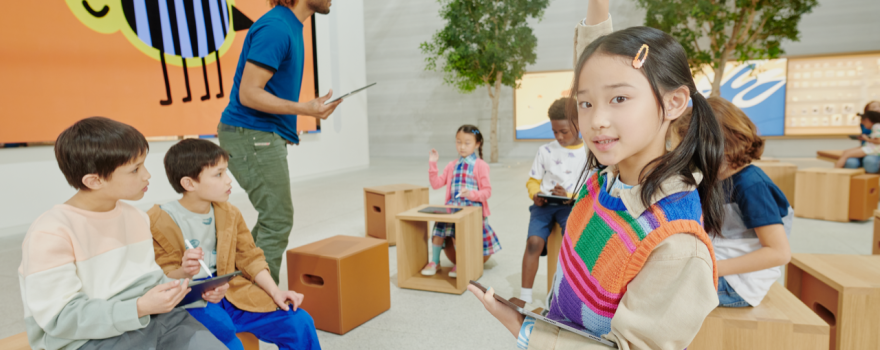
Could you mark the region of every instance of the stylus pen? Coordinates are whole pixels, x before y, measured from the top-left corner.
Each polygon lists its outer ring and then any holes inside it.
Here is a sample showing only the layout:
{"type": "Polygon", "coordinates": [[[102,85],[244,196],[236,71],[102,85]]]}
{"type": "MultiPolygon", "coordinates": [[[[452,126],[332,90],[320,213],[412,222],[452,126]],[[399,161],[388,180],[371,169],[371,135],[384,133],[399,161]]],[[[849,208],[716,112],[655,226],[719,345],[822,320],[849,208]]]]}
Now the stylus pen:
{"type": "MultiPolygon", "coordinates": [[[[212,274],[211,274],[210,270],[204,262],[204,261],[200,259],[198,260],[201,266],[205,269],[209,276],[209,278],[213,278],[212,274]]],[[[184,239],[184,241],[188,249],[195,249],[188,240],[184,239]]]]}

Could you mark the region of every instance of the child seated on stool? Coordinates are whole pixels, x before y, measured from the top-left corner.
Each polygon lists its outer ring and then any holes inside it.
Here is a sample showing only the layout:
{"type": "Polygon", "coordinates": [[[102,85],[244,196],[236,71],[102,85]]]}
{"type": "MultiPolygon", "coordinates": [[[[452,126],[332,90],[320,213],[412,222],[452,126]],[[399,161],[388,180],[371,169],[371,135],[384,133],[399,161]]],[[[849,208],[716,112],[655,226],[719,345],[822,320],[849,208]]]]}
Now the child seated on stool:
{"type": "Polygon", "coordinates": [[[225,294],[207,296],[206,301],[200,301],[184,306],[190,314],[203,324],[230,349],[244,349],[235,334],[241,332],[253,333],[260,340],[275,344],[281,349],[320,349],[313,320],[306,311],[298,308],[304,296],[293,291],[283,291],[274,283],[261,249],[257,248],[242,216],[238,209],[227,202],[231,189],[231,178],[227,175],[228,153],[217,145],[207,140],[186,139],[171,147],[166,154],[164,161],[167,176],[173,188],[184,195],[180,200],[154,206],[149,211],[156,261],[169,277],[203,279],[207,277],[232,273],[240,269],[243,274],[232,279],[225,294]],[[201,270],[199,260],[203,260],[211,271],[201,270]],[[188,250],[184,240],[188,240],[193,248],[188,250]]]}
{"type": "MultiPolygon", "coordinates": [[[[749,163],[760,158],[763,152],[763,141],[757,133],[757,128],[744,112],[730,102],[720,97],[711,97],[707,99],[724,133],[724,163],[720,171],[719,178],[726,182],[724,186],[726,202],[724,207],[725,213],[721,234],[712,239],[718,266],[718,280],[719,306],[728,307],[758,306],[773,284],[782,275],[781,267],[790,261],[790,253],[788,238],[792,228],[793,211],[784,194],[760,168],[749,163]]],[[[681,138],[686,134],[691,115],[687,113],[672,126],[681,138]]]]}
{"type": "Polygon", "coordinates": [[[568,197],[572,197],[578,178],[586,162],[586,153],[583,141],[569,119],[565,115],[566,103],[575,103],[567,98],[561,98],[553,102],[548,112],[553,133],[556,140],[540,147],[531,168],[530,177],[526,185],[530,198],[535,203],[529,207],[530,217],[526,249],[523,256],[522,269],[522,286],[520,298],[528,303],[532,303],[532,290],[539,263],[539,257],[547,254],[546,242],[555,224],[559,224],[564,232],[568,217],[572,209],[572,205],[549,203],[543,198],[538,196],[539,193],[568,197]]]}
{"type": "Polygon", "coordinates": [[[871,155],[875,156],[880,154],[880,112],[871,111],[867,111],[861,115],[861,125],[871,130],[870,135],[859,135],[859,140],[865,141],[863,146],[845,150],[835,163],[835,168],[843,168],[848,158],[862,158],[871,155]]]}

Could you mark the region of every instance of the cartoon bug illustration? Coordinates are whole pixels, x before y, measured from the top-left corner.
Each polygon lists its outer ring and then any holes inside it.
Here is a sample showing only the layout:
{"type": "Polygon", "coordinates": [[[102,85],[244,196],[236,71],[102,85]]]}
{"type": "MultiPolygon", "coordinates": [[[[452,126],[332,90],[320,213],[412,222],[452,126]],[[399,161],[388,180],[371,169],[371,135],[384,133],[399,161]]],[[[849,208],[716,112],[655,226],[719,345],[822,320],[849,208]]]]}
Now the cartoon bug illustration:
{"type": "MultiPolygon", "coordinates": [[[[200,99],[204,101],[210,99],[210,89],[207,74],[206,60],[213,58],[217,65],[219,88],[218,98],[224,97],[220,58],[228,49],[234,39],[236,31],[247,29],[254,23],[234,6],[234,0],[66,0],[67,5],[78,19],[90,28],[100,33],[109,34],[119,31],[138,49],[161,63],[165,86],[166,99],[160,101],[160,105],[171,105],[172,99],[167,70],[166,57],[178,58],[184,74],[186,94],[182,101],[189,103],[192,99],[187,66],[201,64],[206,92],[200,99]]],[[[177,64],[176,59],[168,59],[168,64],[177,64]]]]}

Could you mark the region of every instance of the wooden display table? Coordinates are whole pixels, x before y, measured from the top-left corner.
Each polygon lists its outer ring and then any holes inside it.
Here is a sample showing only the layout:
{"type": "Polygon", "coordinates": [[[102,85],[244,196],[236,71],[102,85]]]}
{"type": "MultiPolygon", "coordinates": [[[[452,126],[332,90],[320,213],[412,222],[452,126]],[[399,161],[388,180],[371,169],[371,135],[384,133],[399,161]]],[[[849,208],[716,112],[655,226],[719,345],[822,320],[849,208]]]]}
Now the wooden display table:
{"type": "Polygon", "coordinates": [[[395,217],[398,213],[429,202],[429,191],[427,187],[407,184],[389,185],[364,188],[365,229],[368,236],[387,240],[390,247],[397,244],[395,217]]]}
{"type": "Polygon", "coordinates": [[[562,245],[563,233],[560,224],[555,224],[550,234],[546,243],[547,245],[547,287],[548,295],[552,288],[553,279],[557,269],[559,253],[562,245]]]}
{"type": "MultiPolygon", "coordinates": [[[[470,280],[478,280],[483,274],[483,258],[482,207],[462,207],[462,210],[454,214],[425,214],[417,211],[430,206],[426,204],[406,211],[397,215],[398,243],[397,247],[398,287],[455,294],[463,294],[470,280]],[[431,227],[428,222],[449,222],[455,224],[457,271],[457,278],[452,278],[447,275],[451,267],[445,267],[432,276],[421,276],[421,270],[428,262],[428,240],[431,236],[431,227]]],[[[434,207],[456,208],[452,206],[430,205],[434,207]]]]}
{"type": "Polygon", "coordinates": [[[821,151],[817,151],[817,159],[831,162],[835,162],[842,156],[843,150],[823,150],[825,151],[819,150],[821,151]]]}
{"type": "Polygon", "coordinates": [[[718,307],[709,314],[688,350],[829,350],[829,326],[780,284],[774,283],[764,300],[757,307],[731,308],[718,307]]]}
{"type": "MultiPolygon", "coordinates": [[[[850,202],[853,177],[864,174],[864,169],[842,169],[820,168],[799,169],[796,174],[795,191],[795,216],[799,217],[824,220],[847,222],[851,220],[851,213],[859,212],[858,206],[851,206],[850,202]]],[[[873,202],[875,209],[878,202],[873,202]]]]}
{"type": "Polygon", "coordinates": [[[791,261],[787,266],[786,277],[786,287],[831,326],[830,350],[875,350],[880,348],[880,256],[868,255],[839,255],[793,254],[791,261]]]}

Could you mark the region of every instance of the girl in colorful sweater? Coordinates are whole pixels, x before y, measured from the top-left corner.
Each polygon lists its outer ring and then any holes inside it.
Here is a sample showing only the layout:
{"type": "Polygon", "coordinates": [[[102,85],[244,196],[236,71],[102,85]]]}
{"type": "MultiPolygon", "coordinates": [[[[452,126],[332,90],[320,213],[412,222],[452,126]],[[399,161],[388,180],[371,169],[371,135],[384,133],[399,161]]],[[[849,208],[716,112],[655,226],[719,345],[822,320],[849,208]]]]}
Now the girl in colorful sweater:
{"type": "MultiPolygon", "coordinates": [[[[438,152],[432,148],[429,157],[429,179],[433,189],[437,189],[447,186],[446,197],[446,205],[461,206],[477,206],[482,207],[483,217],[483,247],[484,263],[492,255],[501,250],[501,246],[493,230],[489,225],[487,219],[490,213],[487,201],[491,195],[491,187],[489,179],[489,166],[482,158],[483,136],[476,126],[470,125],[463,125],[456,131],[456,148],[460,157],[446,165],[442,175],[438,174],[437,162],[439,158],[438,152]]],[[[439,259],[441,251],[446,244],[446,252],[451,261],[455,264],[455,225],[451,223],[443,223],[437,222],[434,227],[432,237],[432,249],[430,259],[420,274],[428,276],[436,274],[440,269],[439,259]]],[[[456,265],[449,272],[449,277],[456,277],[456,265]]]]}
{"type": "MultiPolygon", "coordinates": [[[[675,39],[659,30],[646,27],[633,27],[600,37],[586,46],[577,62],[571,92],[577,103],[569,115],[577,126],[590,150],[576,203],[568,220],[550,298],[548,318],[614,342],[621,349],[685,349],[697,334],[705,318],[718,304],[716,267],[710,235],[720,232],[723,215],[722,191],[716,180],[723,157],[723,135],[705,99],[697,90],[689,69],[685,52],[675,39]],[[669,124],[685,112],[690,101],[694,107],[692,122],[681,144],[669,153],[665,149],[665,138],[669,124]]],[[[536,322],[495,301],[493,289],[484,293],[470,285],[469,288],[518,341],[520,348],[543,349],[607,349],[607,346],[541,321],[536,322]]],[[[590,0],[590,13],[578,30],[577,48],[583,37],[593,37],[596,31],[610,30],[606,0],[590,0]]]]}

